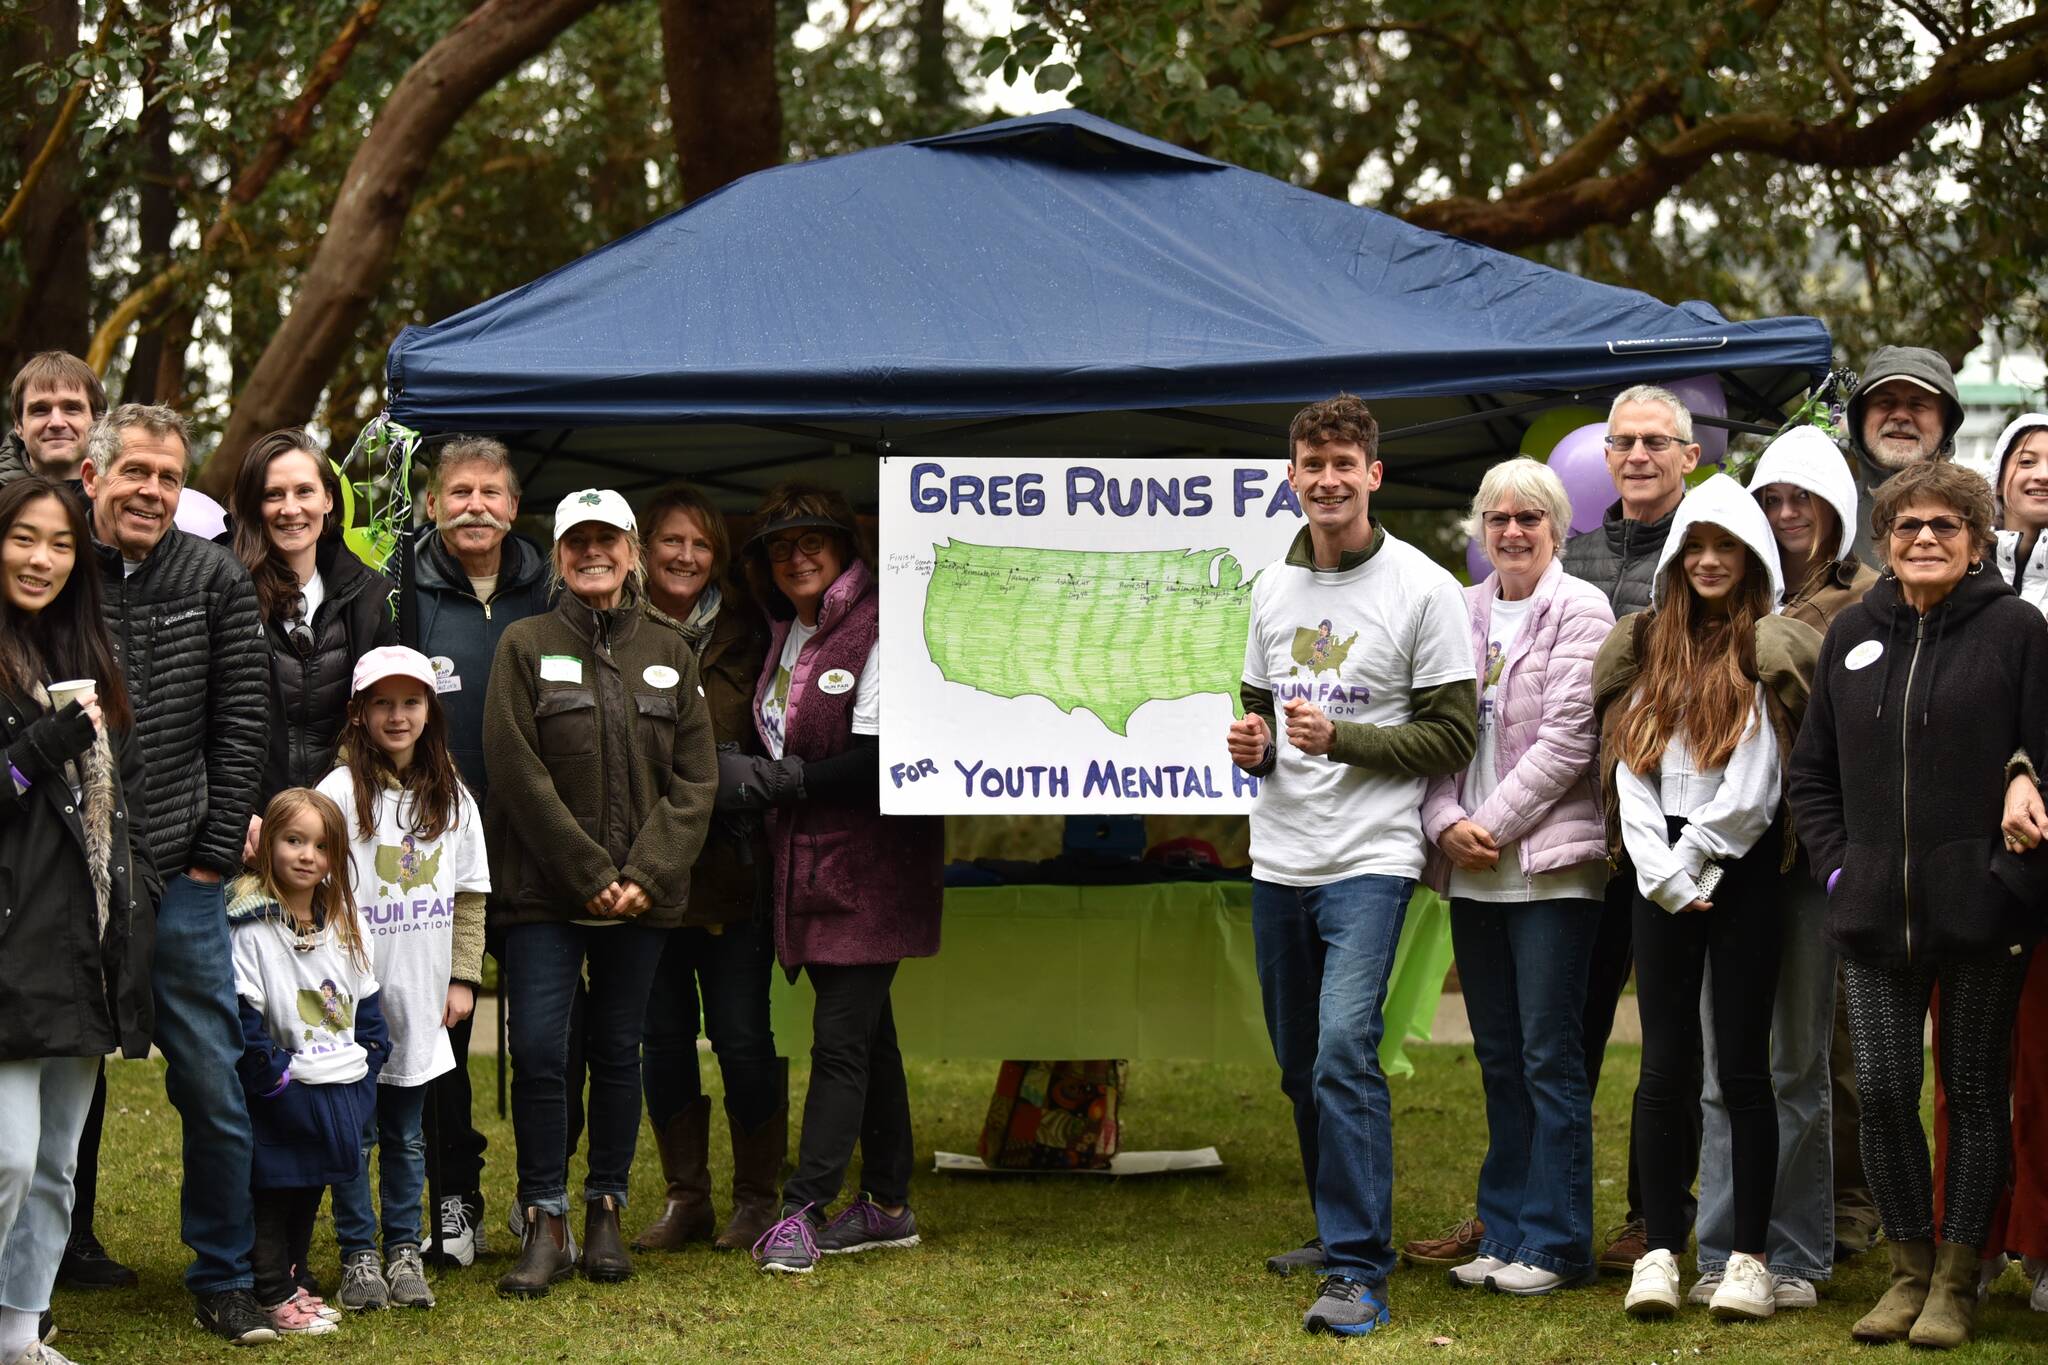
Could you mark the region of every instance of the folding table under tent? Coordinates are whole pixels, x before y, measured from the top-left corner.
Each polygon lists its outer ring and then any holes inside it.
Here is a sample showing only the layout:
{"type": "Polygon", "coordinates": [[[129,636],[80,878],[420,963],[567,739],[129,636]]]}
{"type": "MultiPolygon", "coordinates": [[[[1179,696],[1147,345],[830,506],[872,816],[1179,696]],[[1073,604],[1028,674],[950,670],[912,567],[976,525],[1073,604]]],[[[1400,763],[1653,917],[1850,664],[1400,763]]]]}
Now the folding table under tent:
{"type": "Polygon", "coordinates": [[[491,432],[512,446],[534,507],[590,484],[636,492],[686,474],[739,508],[787,477],[835,483],[872,506],[876,456],[1058,455],[1276,458],[1293,409],[1343,388],[1370,399],[1386,436],[1385,507],[1461,507],[1487,464],[1513,451],[1540,409],[1575,400],[1597,405],[1629,382],[1718,374],[1735,428],[1775,430],[1784,404],[1824,377],[1832,354],[1826,328],[1810,316],[1730,322],[1702,301],[1672,305],[1434,232],[1158,141],[1080,111],[1066,110],[755,173],[541,278],[428,327],[405,328],[388,354],[389,415],[426,436],[491,432]]]}

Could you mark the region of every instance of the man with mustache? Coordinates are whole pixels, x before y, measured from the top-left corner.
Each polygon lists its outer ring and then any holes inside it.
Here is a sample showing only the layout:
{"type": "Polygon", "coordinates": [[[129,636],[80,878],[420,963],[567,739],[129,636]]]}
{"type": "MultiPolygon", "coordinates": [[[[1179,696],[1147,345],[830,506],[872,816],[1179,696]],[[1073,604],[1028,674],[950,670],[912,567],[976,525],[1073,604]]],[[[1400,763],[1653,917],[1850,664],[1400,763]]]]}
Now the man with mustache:
{"type": "MultiPolygon", "coordinates": [[[[480,806],[487,797],[487,782],[482,750],[483,706],[491,663],[504,630],[512,623],[546,610],[549,598],[546,558],[533,542],[510,531],[519,509],[520,483],[505,445],[493,439],[463,436],[442,447],[425,500],[431,523],[415,537],[413,609],[406,613],[411,644],[434,661],[440,703],[446,712],[450,753],[480,806]]],[[[436,1230],[425,1255],[436,1263],[468,1266],[484,1248],[481,1176],[486,1140],[474,1127],[467,1060],[472,1024],[467,1019],[448,1032],[458,1065],[429,1084],[430,1139],[437,1147],[428,1157],[436,1230]]]]}
{"type": "MultiPolygon", "coordinates": [[[[1920,461],[1951,459],[1964,414],[1950,364],[1937,352],[1920,347],[1884,346],[1875,351],[1847,404],[1848,447],[1858,469],[1864,505],[1872,505],[1877,487],[1900,470],[1920,461]]],[[[1858,520],[1854,549],[1857,559],[1874,567],[1881,567],[1867,522],[1858,520]]]]}

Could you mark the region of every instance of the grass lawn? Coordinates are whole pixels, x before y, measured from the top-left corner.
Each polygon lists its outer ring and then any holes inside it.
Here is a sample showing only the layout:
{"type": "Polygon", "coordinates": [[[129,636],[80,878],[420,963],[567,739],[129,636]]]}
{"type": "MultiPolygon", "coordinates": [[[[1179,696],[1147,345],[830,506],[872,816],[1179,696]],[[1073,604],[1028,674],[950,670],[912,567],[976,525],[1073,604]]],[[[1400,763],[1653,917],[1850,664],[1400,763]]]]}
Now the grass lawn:
{"type": "MultiPolygon", "coordinates": [[[[1220,1176],[1126,1181],[943,1178],[928,1174],[932,1145],[971,1152],[993,1084],[992,1062],[916,1063],[910,1077],[923,1160],[913,1194],[926,1240],[923,1248],[835,1259],[807,1278],[760,1276],[741,1257],[704,1250],[640,1259],[638,1279],[612,1288],[571,1280],[533,1304],[499,1300],[492,1285],[511,1257],[502,1218],[512,1187],[510,1124],[495,1117],[491,1060],[474,1062],[490,1145],[490,1255],[473,1269],[436,1274],[437,1309],[352,1316],[338,1335],[261,1349],[330,1362],[664,1360],[725,1358],[832,1360],[1268,1360],[1361,1357],[1440,1361],[1906,1360],[1908,1347],[1855,1348],[1847,1329],[1882,1289],[1884,1254],[1866,1255],[1823,1289],[1820,1308],[1755,1325],[1722,1325],[1690,1308],[1674,1324],[1637,1325],[1621,1312],[1622,1282],[1531,1301],[1449,1290],[1438,1272],[1402,1270],[1390,1284],[1393,1327],[1362,1341],[1307,1337],[1298,1328],[1314,1284],[1266,1274],[1262,1259],[1310,1233],[1290,1120],[1270,1070],[1156,1063],[1133,1067],[1127,1132],[1137,1148],[1219,1147],[1228,1166],[1220,1176]]],[[[58,1293],[59,1346],[86,1365],[248,1357],[198,1332],[179,1279],[187,1254],[177,1241],[178,1129],[155,1063],[114,1064],[98,1228],[113,1254],[141,1268],[142,1288],[119,1294],[58,1293]]],[[[1415,1078],[1394,1081],[1397,1221],[1401,1237],[1433,1233],[1468,1213],[1485,1134],[1476,1068],[1466,1047],[1417,1046],[1415,1078]]],[[[1625,1114],[1637,1052],[1613,1048],[1598,1105],[1597,1222],[1602,1232],[1622,1216],[1625,1114]]],[[[1980,1319],[1980,1339],[1955,1360],[2048,1360],[2048,1317],[2029,1314],[2018,1272],[2010,1272],[1980,1319]]],[[[652,1142],[642,1137],[628,1233],[651,1216],[660,1192],[652,1142]]],[[[314,1241],[314,1268],[330,1286],[337,1274],[332,1229],[324,1214],[314,1241]]]]}

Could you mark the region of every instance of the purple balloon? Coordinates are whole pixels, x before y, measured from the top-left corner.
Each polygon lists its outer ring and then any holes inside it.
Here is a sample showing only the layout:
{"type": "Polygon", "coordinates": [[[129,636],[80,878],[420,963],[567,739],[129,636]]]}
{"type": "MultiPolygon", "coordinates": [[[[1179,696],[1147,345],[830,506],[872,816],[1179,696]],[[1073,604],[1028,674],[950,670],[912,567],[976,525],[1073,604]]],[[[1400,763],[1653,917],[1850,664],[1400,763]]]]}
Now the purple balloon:
{"type": "Polygon", "coordinates": [[[1561,438],[1553,449],[1547,462],[1562,482],[1571,501],[1573,512],[1571,529],[1575,534],[1601,526],[1605,510],[1615,501],[1617,494],[1607,467],[1604,440],[1607,429],[1604,421],[1580,427],[1561,438]]]}
{"type": "Polygon", "coordinates": [[[179,529],[202,538],[212,540],[226,529],[225,511],[222,505],[209,496],[195,489],[186,488],[180,497],[174,516],[174,523],[179,529]]]}
{"type": "Polygon", "coordinates": [[[1468,540],[1465,555],[1470,582],[1476,585],[1492,573],[1492,566],[1484,555],[1482,543],[1477,537],[1468,540]]]}
{"type": "MultiPolygon", "coordinates": [[[[1726,404],[1722,383],[1716,375],[1708,374],[1669,382],[1664,386],[1683,401],[1696,420],[1700,415],[1726,417],[1726,404]]],[[[1729,433],[1725,428],[1699,423],[1695,420],[1694,439],[1701,447],[1700,466],[1717,465],[1726,454],[1729,433]]]]}

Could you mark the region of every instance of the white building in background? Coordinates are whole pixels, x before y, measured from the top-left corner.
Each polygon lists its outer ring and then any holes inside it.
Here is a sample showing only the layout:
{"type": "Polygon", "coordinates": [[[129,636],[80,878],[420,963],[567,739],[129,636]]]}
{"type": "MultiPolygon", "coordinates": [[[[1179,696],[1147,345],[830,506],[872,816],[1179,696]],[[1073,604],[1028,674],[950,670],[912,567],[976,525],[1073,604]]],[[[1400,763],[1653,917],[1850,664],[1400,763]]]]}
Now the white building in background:
{"type": "Polygon", "coordinates": [[[2048,365],[2038,353],[2007,350],[1996,335],[1987,335],[1983,343],[1970,354],[1956,378],[1965,416],[1957,441],[1956,459],[1983,474],[1988,479],[1994,475],[1995,455],[1991,445],[2011,418],[2023,411],[2048,411],[2048,365]]]}

